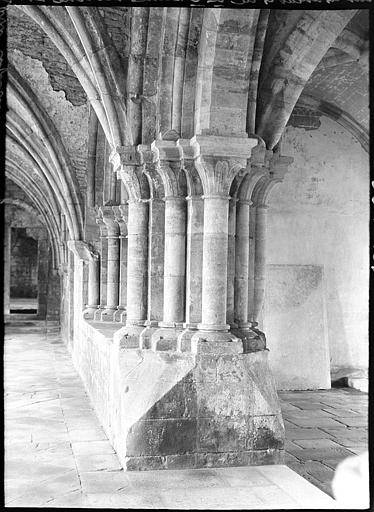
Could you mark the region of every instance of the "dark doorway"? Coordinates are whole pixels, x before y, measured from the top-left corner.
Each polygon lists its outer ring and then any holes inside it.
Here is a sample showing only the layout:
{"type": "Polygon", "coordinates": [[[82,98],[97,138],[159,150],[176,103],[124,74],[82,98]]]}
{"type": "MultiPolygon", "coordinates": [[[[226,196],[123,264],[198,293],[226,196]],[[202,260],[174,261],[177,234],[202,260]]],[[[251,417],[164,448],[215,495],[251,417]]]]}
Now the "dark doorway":
{"type": "Polygon", "coordinates": [[[37,314],[38,310],[38,241],[31,237],[27,236],[26,228],[12,228],[11,233],[10,276],[10,314],[37,314]]]}

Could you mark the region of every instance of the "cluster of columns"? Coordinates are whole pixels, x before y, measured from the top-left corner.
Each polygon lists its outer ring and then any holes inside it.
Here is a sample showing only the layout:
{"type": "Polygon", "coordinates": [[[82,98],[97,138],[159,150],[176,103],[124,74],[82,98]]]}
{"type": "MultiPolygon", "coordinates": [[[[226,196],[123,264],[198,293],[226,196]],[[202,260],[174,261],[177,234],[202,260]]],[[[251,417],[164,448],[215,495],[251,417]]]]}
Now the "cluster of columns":
{"type": "Polygon", "coordinates": [[[161,348],[178,339],[178,347],[183,350],[185,340],[190,340],[196,331],[207,333],[232,333],[244,339],[255,337],[264,297],[266,220],[266,199],[273,185],[281,180],[291,160],[269,151],[254,138],[233,138],[213,136],[196,136],[190,140],[157,140],[151,146],[119,147],[111,154],[111,161],[118,178],[122,180],[128,193],[127,204],[99,207],[97,220],[101,236],[101,257],[88,258],[88,305],[83,316],[99,321],[117,321],[124,324],[124,337],[136,345],[161,348]]]}

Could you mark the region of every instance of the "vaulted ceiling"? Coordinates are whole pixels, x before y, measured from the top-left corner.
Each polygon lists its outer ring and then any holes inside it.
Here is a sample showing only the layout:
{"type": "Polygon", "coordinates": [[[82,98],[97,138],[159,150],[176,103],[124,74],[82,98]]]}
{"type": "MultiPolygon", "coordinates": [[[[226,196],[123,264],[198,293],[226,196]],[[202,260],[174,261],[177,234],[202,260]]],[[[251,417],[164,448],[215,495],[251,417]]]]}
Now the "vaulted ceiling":
{"type": "Polygon", "coordinates": [[[111,147],[133,144],[149,144],[160,136],[190,138],[196,133],[245,137],[247,133],[261,136],[269,150],[277,145],[295,107],[313,109],[342,123],[358,137],[368,140],[368,14],[366,10],[294,10],[145,7],[76,7],[20,5],[8,7],[8,57],[9,63],[7,147],[6,174],[28,193],[34,202],[45,202],[51,230],[58,241],[62,222],[66,222],[70,239],[79,239],[83,237],[84,214],[90,110],[94,111],[111,147]]]}

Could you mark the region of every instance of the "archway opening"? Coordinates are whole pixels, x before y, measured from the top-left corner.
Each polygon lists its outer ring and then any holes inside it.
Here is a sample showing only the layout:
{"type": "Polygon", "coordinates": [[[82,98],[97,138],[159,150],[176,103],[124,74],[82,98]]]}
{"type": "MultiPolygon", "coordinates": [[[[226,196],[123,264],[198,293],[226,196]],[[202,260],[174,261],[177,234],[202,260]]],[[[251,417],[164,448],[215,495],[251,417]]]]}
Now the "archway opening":
{"type": "Polygon", "coordinates": [[[13,228],[11,230],[10,291],[10,314],[27,314],[36,315],[38,312],[38,241],[27,235],[26,228],[13,228]]]}

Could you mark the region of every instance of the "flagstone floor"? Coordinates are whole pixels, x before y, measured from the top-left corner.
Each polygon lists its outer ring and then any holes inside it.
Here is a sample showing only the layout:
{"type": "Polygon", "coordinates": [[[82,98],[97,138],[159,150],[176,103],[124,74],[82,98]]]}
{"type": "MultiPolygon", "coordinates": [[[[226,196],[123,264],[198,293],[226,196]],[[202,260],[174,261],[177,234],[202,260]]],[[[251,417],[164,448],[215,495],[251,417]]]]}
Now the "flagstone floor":
{"type": "Polygon", "coordinates": [[[367,447],[367,395],[350,389],[336,389],[329,391],[280,393],[286,426],[288,466],[271,466],[173,471],[123,472],[116,455],[98,421],[68,353],[57,334],[46,332],[43,321],[15,321],[6,325],[4,358],[5,396],[5,503],[6,507],[119,508],[229,509],[312,508],[338,508],[336,502],[316,487],[330,494],[330,483],[336,463],[350,454],[359,453],[367,447]]]}
{"type": "Polygon", "coordinates": [[[337,464],[348,456],[362,453],[368,449],[368,394],[349,388],[334,388],[330,390],[279,392],[286,433],[286,465],[292,469],[325,492],[332,496],[331,483],[337,464]]]}

